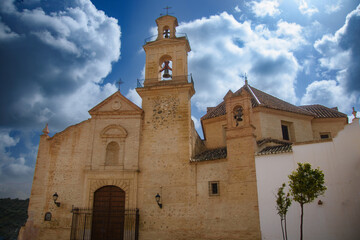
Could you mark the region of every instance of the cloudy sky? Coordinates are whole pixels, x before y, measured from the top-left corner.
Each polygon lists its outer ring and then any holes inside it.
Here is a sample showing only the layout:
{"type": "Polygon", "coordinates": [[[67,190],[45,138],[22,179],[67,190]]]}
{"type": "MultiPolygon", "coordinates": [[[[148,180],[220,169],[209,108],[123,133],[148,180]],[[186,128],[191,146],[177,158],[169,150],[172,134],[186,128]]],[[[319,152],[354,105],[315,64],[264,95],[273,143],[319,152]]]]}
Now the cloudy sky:
{"type": "Polygon", "coordinates": [[[163,0],[144,1],[80,0],[0,0],[0,118],[0,197],[29,198],[40,134],[45,124],[49,122],[50,136],[68,126],[89,118],[88,110],[117,90],[116,82],[122,78],[121,92],[140,106],[141,101],[135,90],[137,78],[141,79],[144,75],[145,54],[142,48],[145,38],[152,36],[156,30],[155,19],[165,12],[164,7],[171,6],[169,13],[177,17],[179,22],[178,32],[187,34],[192,50],[189,54],[189,72],[193,74],[196,92],[192,100],[192,116],[200,133],[199,118],[205,113],[206,107],[217,105],[229,89],[235,91],[244,84],[243,74],[247,74],[250,85],[297,105],[320,104],[330,107],[338,106],[340,111],[350,115],[352,106],[360,107],[360,0],[218,0],[179,1],[163,0]]]}

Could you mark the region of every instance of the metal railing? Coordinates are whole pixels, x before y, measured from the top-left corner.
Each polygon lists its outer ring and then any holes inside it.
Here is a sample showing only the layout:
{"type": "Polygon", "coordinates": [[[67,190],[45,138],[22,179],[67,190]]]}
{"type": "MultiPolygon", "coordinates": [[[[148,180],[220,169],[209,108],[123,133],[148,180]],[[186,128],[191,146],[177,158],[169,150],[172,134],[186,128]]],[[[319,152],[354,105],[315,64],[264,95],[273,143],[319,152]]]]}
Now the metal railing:
{"type": "Polygon", "coordinates": [[[194,83],[193,79],[192,74],[190,74],[188,75],[174,76],[173,78],[165,79],[156,78],[148,79],[137,79],[137,88],[143,88],[145,80],[148,80],[150,82],[161,82],[172,81],[176,81],[177,79],[181,79],[185,77],[187,79],[187,83],[194,83]]]}
{"type": "MultiPolygon", "coordinates": [[[[148,37],[144,39],[144,44],[149,43],[147,42],[152,42],[156,40],[157,40],[158,35],[155,35],[148,37]]],[[[181,38],[185,37],[188,40],[187,34],[185,33],[176,33],[175,36],[176,34],[176,38],[181,38]]]]}
{"type": "MultiPolygon", "coordinates": [[[[70,240],[91,240],[92,221],[93,211],[92,209],[82,208],[74,208],[72,211],[73,214],[72,219],[71,233],[70,240]]],[[[139,209],[125,209],[124,216],[124,223],[123,240],[138,240],[139,234],[139,209]]]]}

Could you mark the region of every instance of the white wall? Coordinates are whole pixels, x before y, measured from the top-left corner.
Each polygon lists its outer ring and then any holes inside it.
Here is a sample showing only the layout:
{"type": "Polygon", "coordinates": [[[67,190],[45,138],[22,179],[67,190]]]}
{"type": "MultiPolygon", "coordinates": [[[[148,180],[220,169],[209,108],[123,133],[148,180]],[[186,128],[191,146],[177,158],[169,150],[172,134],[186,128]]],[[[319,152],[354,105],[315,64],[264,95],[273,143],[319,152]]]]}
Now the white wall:
{"type": "MultiPolygon", "coordinates": [[[[345,127],[332,142],[327,142],[293,146],[293,153],[259,156],[256,157],[256,166],[262,239],[267,240],[271,239],[276,240],[282,239],[280,223],[280,218],[276,212],[276,196],[277,190],[284,181],[288,185],[288,175],[297,168],[297,162],[309,162],[313,168],[318,167],[325,173],[325,183],[328,189],[323,196],[321,196],[313,202],[304,206],[304,239],[309,240],[333,240],[337,239],[346,240],[350,240],[359,239],[360,233],[360,132],[359,119],[354,119],[353,122],[345,127]],[[323,202],[323,205],[316,204],[320,198],[323,202]]],[[[288,229],[288,237],[290,240],[299,239],[300,233],[300,208],[298,203],[294,202],[289,209],[287,217],[288,229]]]]}

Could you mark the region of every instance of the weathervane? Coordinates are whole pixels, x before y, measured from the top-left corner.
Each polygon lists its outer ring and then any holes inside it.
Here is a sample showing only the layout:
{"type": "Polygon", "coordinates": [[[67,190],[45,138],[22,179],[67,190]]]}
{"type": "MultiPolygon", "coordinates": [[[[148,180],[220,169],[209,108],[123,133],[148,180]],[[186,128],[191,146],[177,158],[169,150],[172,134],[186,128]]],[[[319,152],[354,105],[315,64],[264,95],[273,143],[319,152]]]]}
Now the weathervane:
{"type": "Polygon", "coordinates": [[[120,88],[121,84],[125,83],[121,80],[121,78],[119,78],[119,79],[116,83],[118,84],[118,90],[120,93],[120,88]]]}
{"type": "Polygon", "coordinates": [[[247,75],[245,71],[245,74],[240,76],[243,78],[244,78],[245,82],[245,85],[248,85],[247,75]]]}

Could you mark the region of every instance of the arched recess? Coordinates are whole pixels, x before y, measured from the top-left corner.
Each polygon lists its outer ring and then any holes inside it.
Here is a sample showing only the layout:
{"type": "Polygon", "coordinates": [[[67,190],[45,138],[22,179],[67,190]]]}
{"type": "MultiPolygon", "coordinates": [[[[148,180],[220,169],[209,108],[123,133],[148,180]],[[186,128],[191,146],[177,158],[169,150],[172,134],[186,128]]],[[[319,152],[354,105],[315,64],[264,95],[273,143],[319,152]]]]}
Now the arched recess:
{"type": "Polygon", "coordinates": [[[92,224],[91,235],[91,239],[101,239],[122,240],[124,235],[125,204],[125,191],[119,187],[112,185],[108,185],[97,189],[94,193],[93,209],[92,224]]]}
{"type": "Polygon", "coordinates": [[[113,141],[109,143],[108,142],[106,149],[105,165],[108,166],[120,165],[119,164],[119,152],[120,148],[118,143],[114,141],[113,141]]]}
{"type": "Polygon", "coordinates": [[[125,148],[125,140],[127,136],[127,132],[123,127],[119,125],[114,124],[106,127],[102,130],[100,136],[104,145],[104,157],[103,164],[101,165],[108,166],[123,166],[124,164],[125,148]]]}

